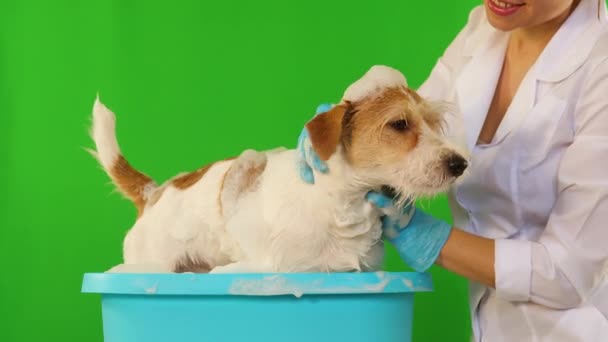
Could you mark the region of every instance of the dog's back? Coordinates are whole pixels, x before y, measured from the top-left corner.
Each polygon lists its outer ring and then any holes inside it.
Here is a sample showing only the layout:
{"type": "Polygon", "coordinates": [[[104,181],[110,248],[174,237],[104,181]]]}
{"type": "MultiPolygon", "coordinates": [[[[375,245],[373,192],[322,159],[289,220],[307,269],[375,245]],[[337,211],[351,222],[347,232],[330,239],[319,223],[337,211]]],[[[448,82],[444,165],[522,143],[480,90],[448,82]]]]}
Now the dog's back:
{"type": "Polygon", "coordinates": [[[121,194],[133,202],[137,210],[137,220],[125,237],[123,254],[124,264],[152,264],[168,272],[179,271],[190,271],[205,272],[217,265],[225,264],[231,261],[229,255],[238,254],[237,247],[231,243],[229,235],[225,233],[221,202],[219,195],[224,184],[224,177],[234,160],[225,160],[211,164],[193,172],[178,175],[159,186],[148,176],[132,167],[121,153],[115,133],[115,115],[97,99],[93,109],[93,119],[92,136],[97,150],[92,151],[121,194]]]}
{"type": "MultiPolygon", "coordinates": [[[[126,236],[124,243],[124,264],[153,265],[165,272],[208,272],[213,269],[224,271],[294,272],[299,271],[346,271],[358,269],[363,265],[375,269],[381,260],[381,245],[376,245],[380,232],[378,216],[371,212],[371,205],[358,195],[351,198],[343,198],[343,185],[336,183],[334,177],[319,177],[317,187],[301,182],[295,167],[296,151],[281,149],[264,152],[246,151],[236,158],[215,163],[190,173],[179,175],[161,185],[157,185],[150,177],[132,167],[122,155],[115,134],[115,115],[97,99],[94,107],[92,133],[99,161],[120,192],[134,203],[138,211],[137,220],[126,236]]],[[[335,160],[331,172],[341,174],[346,163],[335,160]]]]}

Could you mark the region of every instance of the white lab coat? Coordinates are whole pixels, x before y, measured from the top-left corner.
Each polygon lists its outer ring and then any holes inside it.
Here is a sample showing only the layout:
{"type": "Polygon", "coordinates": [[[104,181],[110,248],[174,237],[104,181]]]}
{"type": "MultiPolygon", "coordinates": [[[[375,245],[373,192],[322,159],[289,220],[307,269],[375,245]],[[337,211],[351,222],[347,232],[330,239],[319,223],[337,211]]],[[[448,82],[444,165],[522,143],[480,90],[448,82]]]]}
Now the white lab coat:
{"type": "Polygon", "coordinates": [[[477,139],[491,101],[500,71],[509,34],[493,29],[487,21],[482,5],[472,11],[467,24],[438,61],[429,77],[418,91],[429,98],[453,102],[460,116],[448,116],[449,133],[457,137],[460,132],[471,154],[471,164],[465,179],[451,189],[448,196],[455,225],[478,235],[496,239],[495,260],[496,290],[471,281],[470,304],[475,340],[495,342],[566,341],[608,341],[608,22],[605,4],[602,0],[599,19],[596,0],[583,0],[556,34],[522,82],[492,142],[478,145],[477,139]],[[458,131],[460,121],[464,132],[458,131]]]}

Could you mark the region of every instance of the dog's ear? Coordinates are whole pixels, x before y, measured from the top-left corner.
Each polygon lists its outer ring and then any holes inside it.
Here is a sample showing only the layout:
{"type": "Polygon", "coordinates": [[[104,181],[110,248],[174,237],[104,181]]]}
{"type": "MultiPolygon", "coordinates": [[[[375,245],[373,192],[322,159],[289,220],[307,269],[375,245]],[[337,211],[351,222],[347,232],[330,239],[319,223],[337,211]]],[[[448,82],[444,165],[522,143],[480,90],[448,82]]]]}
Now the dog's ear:
{"type": "Polygon", "coordinates": [[[313,148],[321,160],[327,161],[336,150],[341,139],[343,126],[343,121],[347,106],[341,104],[335,106],[328,111],[316,116],[306,124],[306,129],[308,130],[309,138],[313,148]]]}

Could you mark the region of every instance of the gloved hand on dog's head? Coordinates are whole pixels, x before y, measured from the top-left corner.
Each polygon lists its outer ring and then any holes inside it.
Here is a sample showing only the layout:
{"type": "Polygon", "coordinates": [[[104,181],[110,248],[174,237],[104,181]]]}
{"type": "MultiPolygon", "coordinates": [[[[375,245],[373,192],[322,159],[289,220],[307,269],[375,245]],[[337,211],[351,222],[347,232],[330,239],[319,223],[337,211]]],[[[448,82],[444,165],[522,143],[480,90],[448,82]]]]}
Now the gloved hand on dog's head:
{"type": "MultiPolygon", "coordinates": [[[[314,184],[314,175],[313,168],[319,172],[326,173],[329,171],[326,163],[320,159],[320,158],[313,148],[306,127],[304,127],[301,132],[298,141],[297,149],[298,153],[298,158],[297,165],[300,177],[304,181],[310,184],[314,184]]],[[[317,108],[315,116],[322,113],[326,112],[332,108],[332,104],[320,104],[317,108]]]]}
{"type": "MultiPolygon", "coordinates": [[[[450,234],[452,226],[444,221],[433,217],[416,208],[413,203],[408,203],[404,206],[400,206],[393,195],[384,192],[370,191],[364,198],[386,213],[382,218],[382,227],[384,236],[395,246],[400,256],[410,267],[419,272],[423,272],[433,265],[450,234]]],[[[298,152],[297,168],[301,179],[306,183],[314,184],[314,175],[313,168],[322,173],[328,173],[329,169],[326,163],[322,161],[314,150],[309,139],[307,128],[303,128],[298,140],[297,148],[298,152]]],[[[333,105],[327,104],[322,104],[317,107],[315,116],[331,109],[333,105]]]]}

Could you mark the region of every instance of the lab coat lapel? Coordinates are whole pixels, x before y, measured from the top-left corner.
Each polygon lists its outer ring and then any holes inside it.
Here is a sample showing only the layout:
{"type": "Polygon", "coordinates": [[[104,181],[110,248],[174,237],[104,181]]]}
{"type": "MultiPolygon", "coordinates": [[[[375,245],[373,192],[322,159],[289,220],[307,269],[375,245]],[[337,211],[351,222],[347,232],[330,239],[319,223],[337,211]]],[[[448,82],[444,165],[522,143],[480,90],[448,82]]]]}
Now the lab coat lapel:
{"type": "Polygon", "coordinates": [[[494,94],[495,90],[502,68],[508,35],[497,31],[490,27],[486,27],[470,37],[465,50],[471,51],[470,59],[456,82],[456,92],[458,104],[465,126],[467,147],[471,151],[476,144],[494,94]]]}
{"type": "MultiPolygon", "coordinates": [[[[493,143],[499,143],[505,139],[513,129],[517,127],[534,107],[539,98],[538,90],[541,83],[556,83],[566,78],[582,65],[589,54],[595,43],[602,27],[601,20],[590,20],[589,16],[597,18],[597,8],[594,1],[588,0],[583,0],[576,9],[553,37],[535,63],[527,73],[519,87],[494,137],[493,143]]],[[[550,116],[553,113],[545,113],[550,116]]]]}
{"type": "MultiPolygon", "coordinates": [[[[539,97],[538,91],[540,83],[557,83],[569,76],[584,63],[596,42],[601,31],[606,29],[607,16],[605,3],[601,2],[600,15],[598,19],[597,4],[596,0],[583,0],[554,36],[522,81],[495,135],[492,145],[504,140],[514,128],[518,126],[535,105],[539,97]]],[[[495,91],[497,82],[502,68],[509,35],[486,27],[470,38],[466,48],[472,50],[471,59],[456,83],[457,97],[466,128],[467,146],[472,150],[476,144],[495,91]]]]}
{"type": "Polygon", "coordinates": [[[533,66],[527,73],[523,80],[521,82],[496,132],[492,142],[494,144],[502,142],[509,134],[526,116],[534,106],[537,93],[538,80],[535,67],[533,66]]]}
{"type": "Polygon", "coordinates": [[[596,0],[582,0],[578,6],[554,36],[549,43],[537,61],[538,67],[538,79],[541,81],[555,83],[567,78],[583,64],[589,55],[602,31],[606,31],[606,23],[608,20],[608,15],[606,11],[606,4],[603,0],[600,4],[600,12],[598,18],[598,9],[596,0]]]}

